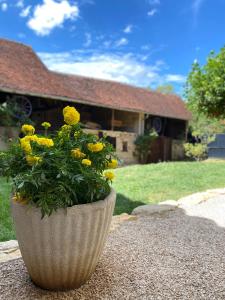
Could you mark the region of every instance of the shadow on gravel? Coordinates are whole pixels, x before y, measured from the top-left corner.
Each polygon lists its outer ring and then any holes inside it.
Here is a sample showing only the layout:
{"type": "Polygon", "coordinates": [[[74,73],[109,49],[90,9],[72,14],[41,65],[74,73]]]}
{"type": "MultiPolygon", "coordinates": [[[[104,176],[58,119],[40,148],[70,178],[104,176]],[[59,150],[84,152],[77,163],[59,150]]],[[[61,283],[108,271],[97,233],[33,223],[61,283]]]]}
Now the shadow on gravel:
{"type": "MultiPolygon", "coordinates": [[[[0,299],[14,300],[29,299],[52,299],[112,300],[121,299],[131,300],[170,299],[196,299],[200,300],[225,299],[225,228],[218,226],[214,221],[204,218],[187,215],[183,209],[177,209],[176,211],[168,212],[164,217],[157,215],[139,218],[137,222],[126,222],[109,235],[106,247],[95,272],[90,280],[80,289],[66,292],[48,292],[35,287],[31,282],[21,259],[0,264],[0,299]]],[[[119,198],[119,201],[130,201],[126,199],[119,198]]]]}
{"type": "Polygon", "coordinates": [[[139,201],[133,201],[127,197],[120,193],[117,193],[116,205],[114,211],[114,215],[118,215],[122,213],[126,213],[130,214],[133,210],[134,209],[139,206],[147,204],[139,201]]]}

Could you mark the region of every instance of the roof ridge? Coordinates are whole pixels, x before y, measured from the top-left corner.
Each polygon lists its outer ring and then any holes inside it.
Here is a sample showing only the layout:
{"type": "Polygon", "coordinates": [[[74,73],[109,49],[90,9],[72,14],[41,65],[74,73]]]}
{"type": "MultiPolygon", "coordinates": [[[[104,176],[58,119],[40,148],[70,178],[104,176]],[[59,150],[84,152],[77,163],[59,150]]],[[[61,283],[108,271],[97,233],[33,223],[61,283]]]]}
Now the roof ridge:
{"type": "Polygon", "coordinates": [[[174,96],[180,99],[182,99],[179,95],[175,94],[165,94],[161,92],[156,90],[152,90],[146,87],[147,88],[139,86],[130,84],[129,83],[121,82],[114,80],[98,78],[85,75],[73,74],[58,71],[48,70],[52,73],[53,73],[65,76],[72,77],[86,78],[87,79],[99,81],[104,82],[106,82],[118,84],[124,86],[126,86],[130,88],[136,89],[140,89],[151,93],[156,94],[163,96],[174,96]]]}
{"type": "Polygon", "coordinates": [[[18,45],[22,46],[26,48],[28,48],[32,50],[34,52],[33,48],[32,47],[32,46],[25,44],[19,41],[15,41],[7,38],[0,38],[0,42],[3,42],[1,41],[5,42],[18,45]]]}

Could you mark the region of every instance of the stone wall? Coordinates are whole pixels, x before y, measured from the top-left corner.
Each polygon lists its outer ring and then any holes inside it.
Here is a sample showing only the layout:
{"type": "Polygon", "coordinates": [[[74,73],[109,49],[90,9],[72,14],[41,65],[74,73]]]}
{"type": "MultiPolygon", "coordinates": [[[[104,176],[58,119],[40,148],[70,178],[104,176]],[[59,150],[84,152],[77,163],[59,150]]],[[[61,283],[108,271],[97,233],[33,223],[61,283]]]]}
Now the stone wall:
{"type": "Polygon", "coordinates": [[[19,133],[19,129],[15,127],[6,127],[0,126],[0,151],[8,150],[7,149],[7,142],[9,139],[13,139],[17,137],[18,137],[19,133]]]}
{"type": "MultiPolygon", "coordinates": [[[[118,156],[121,160],[122,164],[132,164],[137,163],[137,159],[133,155],[135,148],[134,142],[137,136],[137,134],[136,133],[132,133],[119,131],[112,131],[104,130],[100,132],[102,132],[108,136],[111,137],[116,138],[116,152],[118,156]]],[[[86,132],[95,133],[93,134],[98,134],[99,130],[85,129],[86,132]]]]}

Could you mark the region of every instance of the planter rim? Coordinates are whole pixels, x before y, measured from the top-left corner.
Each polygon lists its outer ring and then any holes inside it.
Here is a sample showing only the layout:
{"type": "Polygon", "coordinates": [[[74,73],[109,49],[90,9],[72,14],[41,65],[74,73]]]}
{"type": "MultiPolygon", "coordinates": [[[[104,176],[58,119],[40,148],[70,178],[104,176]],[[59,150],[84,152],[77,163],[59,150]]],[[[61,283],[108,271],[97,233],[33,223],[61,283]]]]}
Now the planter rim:
{"type": "MultiPolygon", "coordinates": [[[[54,210],[50,216],[45,216],[44,219],[45,217],[49,218],[59,214],[68,214],[68,213],[72,214],[86,210],[97,210],[102,209],[106,206],[109,201],[113,201],[111,200],[114,199],[116,193],[114,189],[111,187],[109,195],[104,199],[93,202],[82,204],[74,205],[71,207],[60,208],[55,211],[54,210]]],[[[33,211],[31,212],[36,214],[36,213],[40,214],[41,213],[41,209],[32,205],[33,206],[29,205],[29,206],[12,201],[13,205],[17,205],[22,206],[28,211],[33,211]]]]}

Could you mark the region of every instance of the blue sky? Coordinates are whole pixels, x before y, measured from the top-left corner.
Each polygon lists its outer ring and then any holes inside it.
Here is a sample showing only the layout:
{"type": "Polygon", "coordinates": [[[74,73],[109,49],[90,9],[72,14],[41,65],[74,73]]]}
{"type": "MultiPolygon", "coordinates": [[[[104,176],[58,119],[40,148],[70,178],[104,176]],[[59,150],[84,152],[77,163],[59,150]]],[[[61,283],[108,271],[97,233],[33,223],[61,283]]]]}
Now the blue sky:
{"type": "Polygon", "coordinates": [[[154,88],[162,84],[171,84],[175,86],[177,92],[181,94],[184,82],[193,61],[196,59],[204,64],[207,54],[213,49],[217,51],[224,45],[225,37],[225,0],[79,0],[75,1],[69,0],[0,0],[0,37],[15,40],[32,46],[49,68],[58,71],[120,81],[134,85],[154,88]]]}

